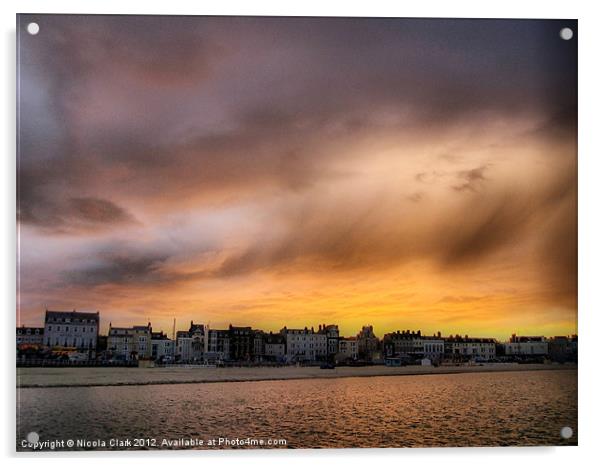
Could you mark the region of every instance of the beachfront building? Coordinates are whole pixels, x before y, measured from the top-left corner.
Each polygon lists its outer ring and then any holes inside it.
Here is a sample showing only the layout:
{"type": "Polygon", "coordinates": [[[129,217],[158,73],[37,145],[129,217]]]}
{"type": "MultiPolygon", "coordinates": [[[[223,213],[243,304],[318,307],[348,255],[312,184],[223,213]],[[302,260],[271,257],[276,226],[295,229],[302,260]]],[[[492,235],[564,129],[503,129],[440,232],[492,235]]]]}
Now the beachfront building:
{"type": "Polygon", "coordinates": [[[316,333],[313,328],[309,329],[306,327],[303,329],[289,329],[285,327],[281,330],[281,334],[286,338],[286,358],[288,362],[301,362],[322,361],[327,358],[328,346],[328,339],[325,333],[316,333]]]}
{"type": "Polygon", "coordinates": [[[380,341],[374,333],[373,326],[369,325],[370,326],[363,326],[359,333],[357,334],[358,348],[358,358],[367,361],[379,360],[381,358],[380,347],[380,341]]]}
{"type": "Polygon", "coordinates": [[[253,359],[255,340],[255,334],[251,327],[240,327],[229,325],[228,335],[229,339],[229,359],[233,361],[249,361],[253,359]]]}
{"type": "Polygon", "coordinates": [[[198,362],[204,360],[205,354],[207,350],[206,329],[203,324],[195,324],[192,320],[188,331],[178,331],[176,335],[175,356],[178,361],[185,362],[198,362]]]}
{"type": "Polygon", "coordinates": [[[99,327],[99,312],[58,311],[52,311],[46,310],[43,337],[44,345],[53,348],[71,348],[83,352],[87,351],[90,352],[96,349],[99,327]]]}
{"type": "Polygon", "coordinates": [[[281,362],[285,361],[286,355],[286,339],[283,335],[279,334],[274,334],[271,332],[264,336],[264,353],[266,360],[277,362],[281,362]]]}
{"type": "Polygon", "coordinates": [[[165,334],[161,331],[162,332],[151,332],[151,358],[156,361],[160,361],[169,362],[173,361],[175,356],[175,342],[171,339],[165,334]]]}
{"type": "Polygon", "coordinates": [[[578,349],[577,342],[578,344],[577,335],[573,335],[569,336],[557,336],[553,337],[548,340],[548,351],[550,359],[557,362],[577,362],[578,349]]]}
{"type": "Polygon", "coordinates": [[[548,355],[548,343],[544,336],[518,336],[513,334],[509,342],[505,343],[505,350],[506,356],[512,356],[521,358],[532,357],[540,357],[548,355]]]}
{"type": "Polygon", "coordinates": [[[467,336],[462,337],[458,335],[451,336],[445,340],[444,344],[445,348],[445,358],[456,361],[486,361],[496,358],[496,343],[495,339],[489,338],[470,338],[467,336]]]}
{"type": "Polygon", "coordinates": [[[36,327],[28,327],[22,326],[16,328],[16,344],[17,348],[21,348],[27,346],[32,347],[38,347],[44,345],[44,328],[36,327]]]}
{"type": "Polygon", "coordinates": [[[204,356],[204,361],[211,363],[218,363],[229,359],[230,355],[230,341],[229,337],[230,333],[229,330],[213,329],[207,328],[206,335],[206,352],[204,356]]]}
{"type": "Polygon", "coordinates": [[[146,326],[120,327],[113,327],[110,322],[107,343],[107,350],[113,359],[122,360],[133,360],[150,359],[152,355],[152,328],[150,322],[146,326]]]}
{"type": "Polygon", "coordinates": [[[394,357],[411,360],[417,359],[423,357],[423,338],[420,330],[414,331],[407,330],[405,331],[398,331],[391,333],[385,334],[383,338],[383,344],[384,356],[389,358],[394,357]]]}
{"type": "Polygon", "coordinates": [[[265,356],[265,341],[266,335],[264,331],[260,330],[253,330],[253,360],[256,362],[260,362],[264,360],[265,356]]]}
{"type": "Polygon", "coordinates": [[[445,343],[441,336],[439,332],[438,334],[431,337],[423,336],[423,344],[422,355],[423,359],[428,359],[433,363],[437,363],[441,361],[444,357],[445,347],[445,343]]]}
{"type": "Polygon", "coordinates": [[[177,361],[184,362],[189,362],[192,358],[192,339],[189,335],[187,331],[176,331],[176,343],[175,356],[177,361]]]}
{"type": "Polygon", "coordinates": [[[423,335],[420,330],[416,331],[407,330],[394,332],[385,335],[383,339],[383,350],[385,358],[400,358],[400,360],[407,362],[428,359],[434,363],[438,363],[443,359],[445,350],[445,343],[440,333],[430,336],[423,335]]]}
{"type": "Polygon", "coordinates": [[[339,351],[339,330],[338,325],[330,324],[328,325],[324,324],[319,325],[318,333],[326,335],[327,347],[327,358],[333,358],[339,351]]]}
{"type": "Polygon", "coordinates": [[[336,360],[337,362],[354,360],[352,361],[358,360],[358,340],[354,337],[343,337],[339,339],[339,350],[336,356],[336,360]]]}

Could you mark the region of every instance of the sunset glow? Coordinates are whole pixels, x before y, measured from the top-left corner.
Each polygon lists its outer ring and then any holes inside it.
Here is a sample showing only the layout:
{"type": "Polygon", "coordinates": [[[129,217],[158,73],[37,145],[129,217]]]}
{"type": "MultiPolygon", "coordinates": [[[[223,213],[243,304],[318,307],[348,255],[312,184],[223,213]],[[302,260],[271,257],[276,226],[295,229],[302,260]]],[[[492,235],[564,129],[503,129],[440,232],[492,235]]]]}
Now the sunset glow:
{"type": "Polygon", "coordinates": [[[576,78],[577,40],[561,41],[556,22],[485,20],[467,30],[459,20],[230,18],[83,16],[48,16],[39,35],[25,37],[18,78],[20,123],[18,186],[20,292],[17,325],[41,325],[45,309],[99,310],[102,326],[152,323],[154,329],[188,328],[191,319],[221,329],[230,323],[268,330],[338,323],[342,335],[355,335],[362,325],[371,324],[378,335],[400,329],[421,329],[423,333],[463,334],[504,339],[511,334],[564,335],[577,333],[577,183],[576,78]]]}

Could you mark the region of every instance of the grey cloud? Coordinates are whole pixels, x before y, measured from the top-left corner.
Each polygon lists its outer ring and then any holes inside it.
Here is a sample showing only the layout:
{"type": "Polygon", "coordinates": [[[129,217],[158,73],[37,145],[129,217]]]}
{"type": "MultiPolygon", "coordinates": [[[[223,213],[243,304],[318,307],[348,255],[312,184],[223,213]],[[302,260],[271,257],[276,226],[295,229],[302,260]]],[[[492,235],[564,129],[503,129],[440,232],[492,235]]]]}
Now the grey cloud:
{"type": "Polygon", "coordinates": [[[520,200],[510,195],[482,208],[476,207],[475,212],[465,212],[463,217],[456,218],[456,225],[452,225],[446,236],[443,257],[443,263],[449,266],[456,266],[481,260],[489,253],[516,240],[534,212],[531,208],[522,204],[520,200]]]}
{"type": "Polygon", "coordinates": [[[83,286],[143,284],[156,284],[166,282],[166,277],[161,271],[161,267],[169,257],[165,254],[153,253],[142,254],[129,249],[126,253],[106,252],[96,257],[96,264],[70,270],[64,273],[62,278],[65,284],[83,286]]]}
{"type": "Polygon", "coordinates": [[[457,191],[477,191],[482,184],[486,179],[484,173],[488,166],[484,165],[479,167],[468,170],[463,170],[456,173],[456,177],[459,179],[459,183],[451,187],[457,191]]]}
{"type": "Polygon", "coordinates": [[[21,222],[38,226],[48,232],[63,233],[71,233],[84,232],[105,229],[121,224],[132,224],[137,223],[136,219],[127,211],[110,200],[91,197],[80,197],[49,201],[36,196],[32,199],[23,200],[19,203],[18,218],[21,222]]]}
{"type": "Polygon", "coordinates": [[[78,217],[87,222],[114,223],[129,222],[133,220],[132,216],[122,208],[110,201],[103,199],[88,197],[83,198],[69,198],[70,214],[78,217]]]}
{"type": "MultiPolygon", "coordinates": [[[[45,41],[23,36],[23,96],[32,95],[40,80],[49,84],[50,116],[31,127],[25,125],[21,137],[22,190],[37,190],[35,200],[20,192],[24,212],[41,199],[60,198],[67,182],[73,197],[81,197],[82,187],[104,183],[122,195],[147,198],[160,191],[163,203],[170,201],[176,208],[183,194],[188,200],[197,191],[213,202],[212,190],[255,190],[258,186],[298,190],[313,185],[320,177],[337,176],[326,168],[330,159],[344,156],[321,148],[339,139],[360,140],[364,135],[378,134],[403,141],[405,133],[437,132],[449,125],[495,115],[566,107],[562,91],[543,96],[531,91],[530,84],[546,77],[554,88],[559,74],[547,72],[551,65],[536,44],[552,51],[563,45],[541,38],[554,28],[545,23],[511,24],[498,21],[481,22],[476,30],[443,20],[431,21],[282,18],[233,18],[70,16],[43,16],[45,41]],[[77,109],[87,107],[89,94],[101,89],[103,76],[123,76],[123,87],[129,84],[132,111],[127,121],[105,122],[100,128],[80,118],[77,109]],[[230,112],[222,129],[205,127],[207,104],[213,98],[230,112]],[[516,67],[516,50],[508,56],[507,48],[494,46],[500,36],[520,44],[520,63],[532,61],[532,67],[516,67]],[[179,113],[178,108],[190,107],[190,101],[199,103],[195,113],[179,113]],[[499,78],[500,69],[513,71],[512,83],[499,78]],[[393,113],[393,122],[382,122],[379,114],[393,113]],[[36,170],[41,158],[47,162],[42,170],[36,170]],[[166,88],[158,93],[155,85],[166,88]]],[[[25,105],[22,109],[24,122],[32,121],[35,108],[25,105]]],[[[478,180],[469,178],[456,189],[472,189],[478,180]]],[[[124,102],[109,103],[121,111],[124,102]]]]}

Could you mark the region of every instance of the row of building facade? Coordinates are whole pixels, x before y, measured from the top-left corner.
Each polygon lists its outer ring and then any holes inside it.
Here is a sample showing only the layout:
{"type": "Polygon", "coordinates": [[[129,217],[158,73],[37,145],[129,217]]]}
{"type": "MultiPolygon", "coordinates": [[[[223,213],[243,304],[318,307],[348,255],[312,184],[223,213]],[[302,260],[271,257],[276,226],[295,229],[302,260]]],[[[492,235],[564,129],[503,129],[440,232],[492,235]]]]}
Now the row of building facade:
{"type": "Polygon", "coordinates": [[[358,361],[399,365],[420,360],[428,363],[503,360],[533,358],[548,358],[559,361],[577,361],[577,336],[562,336],[550,338],[518,336],[514,335],[506,342],[499,342],[492,338],[475,338],[459,335],[444,337],[439,333],[429,336],[417,331],[404,330],[385,334],[381,340],[376,336],[372,326],[364,326],[355,337],[342,337],[336,324],[300,329],[283,328],[277,333],[267,332],[249,327],[230,326],[226,329],[213,329],[206,325],[191,322],[188,330],[175,332],[171,339],[164,331],[154,332],[151,324],[128,327],[115,327],[110,324],[107,336],[99,335],[100,316],[98,312],[58,311],[46,310],[44,327],[17,327],[17,350],[43,349],[52,353],[77,354],[81,357],[117,360],[152,360],[164,362],[209,363],[234,361],[288,363],[331,362],[337,363],[358,361]]]}

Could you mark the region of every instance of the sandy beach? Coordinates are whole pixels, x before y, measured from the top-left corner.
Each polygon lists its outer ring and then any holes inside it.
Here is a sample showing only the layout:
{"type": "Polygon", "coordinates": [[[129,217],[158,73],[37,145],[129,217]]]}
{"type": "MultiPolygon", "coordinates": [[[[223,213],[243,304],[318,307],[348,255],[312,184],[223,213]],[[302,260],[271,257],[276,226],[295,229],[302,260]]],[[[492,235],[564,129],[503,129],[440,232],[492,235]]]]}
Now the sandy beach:
{"type": "Polygon", "coordinates": [[[204,383],[324,378],[387,376],[400,376],[478,372],[551,370],[577,370],[577,365],[496,363],[471,366],[415,366],[395,367],[377,366],[355,367],[338,367],[334,369],[321,369],[317,367],[252,367],[206,368],[175,367],[165,368],[122,368],[118,367],[48,368],[17,368],[17,387],[24,388],[59,387],[69,387],[80,386],[84,387],[105,386],[204,383]]]}

